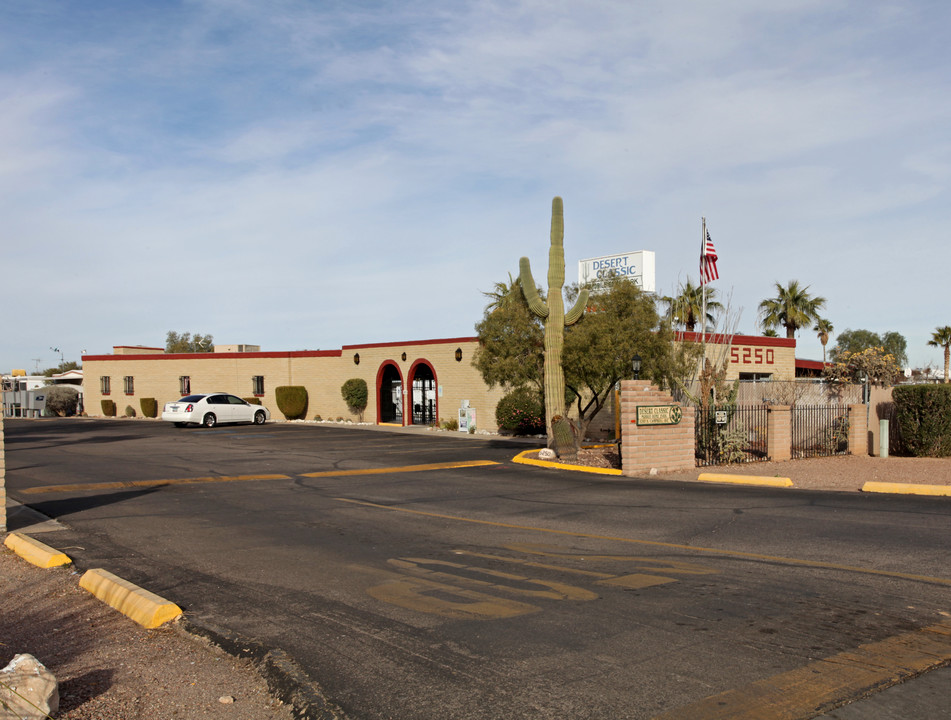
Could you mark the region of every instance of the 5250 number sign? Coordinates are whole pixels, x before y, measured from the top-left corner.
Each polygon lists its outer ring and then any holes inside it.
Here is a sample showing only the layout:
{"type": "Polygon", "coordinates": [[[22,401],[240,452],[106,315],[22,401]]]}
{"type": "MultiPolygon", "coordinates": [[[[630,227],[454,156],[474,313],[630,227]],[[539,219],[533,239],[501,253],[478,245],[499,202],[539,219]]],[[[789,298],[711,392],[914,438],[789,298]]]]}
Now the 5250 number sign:
{"type": "Polygon", "coordinates": [[[775,354],[773,348],[757,348],[747,347],[743,348],[733,347],[730,354],[731,363],[738,364],[772,365],[775,361],[775,354]]]}

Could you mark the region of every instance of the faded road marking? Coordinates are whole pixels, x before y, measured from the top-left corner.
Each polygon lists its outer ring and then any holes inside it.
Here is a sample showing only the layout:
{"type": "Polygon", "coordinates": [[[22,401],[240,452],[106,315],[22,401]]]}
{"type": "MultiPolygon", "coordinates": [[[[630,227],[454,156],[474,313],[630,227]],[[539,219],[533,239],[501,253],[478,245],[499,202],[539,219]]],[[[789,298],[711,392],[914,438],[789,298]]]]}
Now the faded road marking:
{"type": "Polygon", "coordinates": [[[951,623],[943,623],[899,635],[810,663],[800,668],[707,698],[696,703],[657,716],[654,720],[758,720],[765,718],[780,720],[796,720],[813,717],[874,691],[878,691],[948,662],[951,658],[951,623]]]}
{"type": "Polygon", "coordinates": [[[448,462],[395,467],[368,468],[349,470],[334,470],[300,474],[301,477],[315,478],[322,477],[350,476],[415,472],[436,470],[455,469],[488,466],[498,465],[499,463],[492,461],[465,461],[461,462],[448,462]]]}
{"type": "MultiPolygon", "coordinates": [[[[212,476],[189,478],[120,481],[96,483],[80,483],[32,487],[21,490],[24,494],[35,494],[92,490],[124,489],[176,485],[263,480],[289,480],[296,475],[276,474],[252,474],[233,476],[212,476]]],[[[309,478],[382,474],[452,469],[498,465],[493,461],[466,461],[407,466],[371,468],[352,470],[336,470],[297,474],[296,476],[309,478]]]]}
{"type": "Polygon", "coordinates": [[[942,578],[853,566],[827,562],[705,547],[621,537],[601,535],[476,519],[453,515],[397,507],[349,498],[337,497],[338,501],[364,507],[487,526],[569,537],[575,537],[688,551],[726,557],[758,560],[799,566],[843,571],[951,586],[951,578],[942,578]]]}
{"type": "Polygon", "coordinates": [[[145,487],[157,487],[161,486],[242,481],[265,480],[290,480],[291,476],[280,474],[261,474],[257,475],[219,476],[188,478],[125,481],[55,485],[28,488],[18,491],[27,494],[35,494],[89,490],[125,489],[145,487]]]}

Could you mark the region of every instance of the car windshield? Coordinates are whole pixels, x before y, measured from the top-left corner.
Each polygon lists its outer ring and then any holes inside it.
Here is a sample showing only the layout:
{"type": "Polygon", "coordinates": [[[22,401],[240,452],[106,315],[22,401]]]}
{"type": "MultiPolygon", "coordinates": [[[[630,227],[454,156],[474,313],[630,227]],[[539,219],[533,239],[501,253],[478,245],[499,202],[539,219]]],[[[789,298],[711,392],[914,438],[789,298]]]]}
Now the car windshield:
{"type": "Polygon", "coordinates": [[[200,394],[196,394],[192,395],[189,395],[181,398],[179,402],[197,402],[201,400],[205,396],[200,394]]]}

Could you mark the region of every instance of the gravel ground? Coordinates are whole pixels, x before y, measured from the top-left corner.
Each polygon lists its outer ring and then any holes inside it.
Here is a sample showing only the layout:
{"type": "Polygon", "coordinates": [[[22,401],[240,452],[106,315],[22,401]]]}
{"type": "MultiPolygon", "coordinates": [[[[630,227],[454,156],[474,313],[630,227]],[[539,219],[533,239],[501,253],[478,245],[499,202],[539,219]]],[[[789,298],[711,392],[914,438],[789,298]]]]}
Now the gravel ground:
{"type": "MultiPolygon", "coordinates": [[[[60,684],[61,702],[57,720],[193,720],[290,720],[296,716],[291,708],[269,694],[268,687],[250,661],[235,658],[185,632],[176,622],[157,630],[146,630],[93,598],[78,586],[79,576],[70,569],[39,570],[0,546],[0,595],[3,599],[3,611],[0,615],[0,667],[18,653],[32,653],[55,674],[60,684]]],[[[951,485],[951,459],[878,458],[845,456],[718,467],[657,475],[659,479],[695,481],[700,472],[790,477],[796,487],[836,491],[859,491],[866,480],[951,485]]],[[[581,462],[594,466],[610,466],[615,460],[607,449],[585,453],[581,462]]]]}
{"type": "MultiPolygon", "coordinates": [[[[951,458],[920,458],[890,457],[884,458],[846,455],[841,456],[792,460],[780,462],[760,462],[691,469],[687,471],[660,473],[654,478],[681,481],[696,481],[700,474],[727,474],[790,478],[796,488],[836,491],[860,491],[866,482],[908,483],[946,486],[951,484],[951,458]]],[[[620,468],[618,455],[613,445],[581,450],[577,464],[589,467],[620,468]]],[[[530,453],[527,457],[536,458],[538,453],[530,453]]]]}
{"type": "Polygon", "coordinates": [[[95,599],[78,585],[79,575],[68,568],[45,570],[34,567],[0,545],[0,595],[3,599],[3,611],[0,615],[0,666],[4,666],[18,653],[31,653],[52,671],[59,682],[60,710],[56,720],[290,720],[295,717],[291,707],[270,696],[267,685],[249,661],[237,659],[184,633],[175,622],[156,630],[147,630],[95,599]]]}

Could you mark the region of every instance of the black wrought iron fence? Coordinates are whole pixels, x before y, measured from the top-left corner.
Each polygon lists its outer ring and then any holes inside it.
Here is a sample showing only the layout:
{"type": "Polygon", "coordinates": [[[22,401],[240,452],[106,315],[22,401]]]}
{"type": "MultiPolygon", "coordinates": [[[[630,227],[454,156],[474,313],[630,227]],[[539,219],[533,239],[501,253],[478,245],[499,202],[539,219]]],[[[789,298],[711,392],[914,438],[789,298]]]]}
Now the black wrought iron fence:
{"type": "Polygon", "coordinates": [[[706,466],[763,461],[767,460],[768,433],[767,428],[767,406],[763,404],[745,406],[697,408],[695,453],[697,466],[706,466]]]}
{"type": "Polygon", "coordinates": [[[792,407],[791,416],[791,430],[792,440],[791,453],[793,458],[828,456],[848,453],[849,422],[848,405],[800,406],[792,407]]]}

